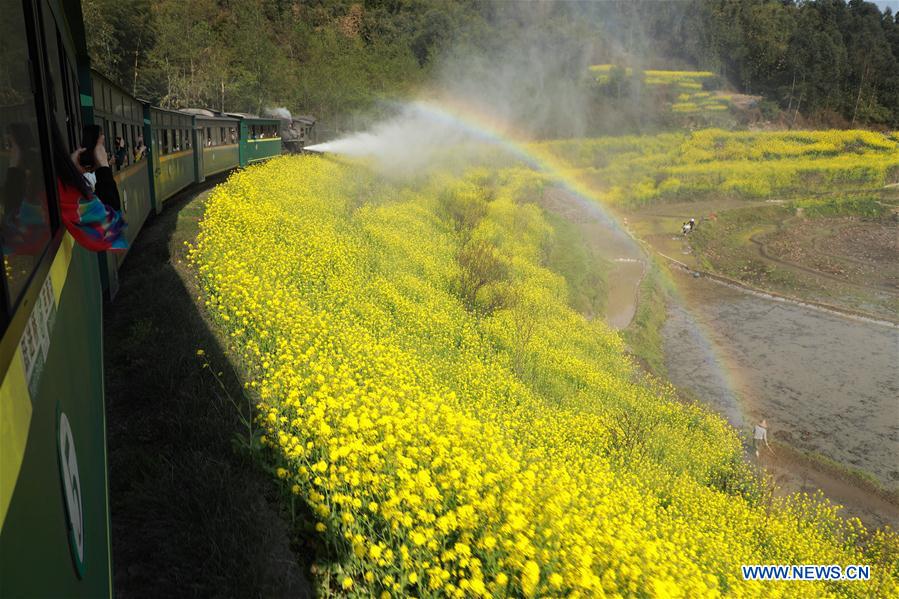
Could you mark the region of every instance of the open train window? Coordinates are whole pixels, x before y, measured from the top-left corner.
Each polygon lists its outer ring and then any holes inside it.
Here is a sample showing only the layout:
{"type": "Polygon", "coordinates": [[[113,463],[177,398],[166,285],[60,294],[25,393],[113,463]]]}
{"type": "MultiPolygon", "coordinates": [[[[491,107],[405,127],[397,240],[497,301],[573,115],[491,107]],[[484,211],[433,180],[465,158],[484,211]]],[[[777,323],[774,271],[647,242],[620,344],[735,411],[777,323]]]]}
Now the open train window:
{"type": "Polygon", "coordinates": [[[28,34],[34,30],[28,27],[22,3],[4,3],[6,8],[0,26],[0,127],[3,135],[2,148],[3,161],[0,170],[0,189],[2,193],[2,215],[0,219],[3,267],[0,277],[3,288],[2,301],[4,327],[37,268],[52,238],[51,211],[48,203],[46,162],[42,154],[41,140],[46,130],[40,126],[39,97],[33,83],[40,80],[33,61],[35,42],[28,34]]]}
{"type": "Polygon", "coordinates": [[[131,148],[131,138],[129,134],[131,127],[125,124],[122,125],[120,134],[124,150],[125,151],[120,151],[119,147],[116,148],[117,162],[117,168],[122,169],[130,164],[128,148],[131,148]],[[122,159],[120,164],[118,158],[122,159]]]}

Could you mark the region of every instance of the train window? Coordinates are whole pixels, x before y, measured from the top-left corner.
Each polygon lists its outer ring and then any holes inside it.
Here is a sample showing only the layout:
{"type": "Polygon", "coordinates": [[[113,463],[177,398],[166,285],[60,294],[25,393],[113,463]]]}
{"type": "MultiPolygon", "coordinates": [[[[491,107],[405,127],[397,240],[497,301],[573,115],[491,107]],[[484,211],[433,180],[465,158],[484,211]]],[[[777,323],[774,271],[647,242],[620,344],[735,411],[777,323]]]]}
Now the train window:
{"type": "Polygon", "coordinates": [[[112,154],[112,147],[114,140],[114,135],[113,126],[116,124],[104,119],[103,131],[104,135],[104,141],[105,149],[107,153],[107,157],[110,157],[112,154]]]}
{"type": "Polygon", "coordinates": [[[57,29],[57,45],[59,49],[59,55],[58,59],[61,68],[62,86],[64,97],[64,101],[67,108],[66,115],[66,132],[71,147],[76,145],[79,129],[77,116],[80,111],[76,109],[80,104],[74,89],[77,84],[77,78],[74,74],[74,70],[65,56],[64,49],[60,32],[57,29]]]}
{"type": "Polygon", "coordinates": [[[220,140],[222,144],[226,144],[226,131],[224,127],[220,127],[219,129],[220,135],[220,140]]]}
{"type": "Polygon", "coordinates": [[[169,134],[167,129],[162,129],[161,132],[162,136],[161,145],[161,149],[160,153],[164,155],[169,153],[169,134]]]}
{"type": "Polygon", "coordinates": [[[5,8],[0,33],[3,45],[0,61],[0,124],[3,134],[2,151],[4,165],[0,172],[0,188],[2,192],[2,249],[5,274],[0,274],[3,284],[6,305],[13,309],[51,239],[51,228],[46,197],[46,181],[41,149],[37,114],[33,92],[23,3],[4,3],[5,8]]]}
{"type": "Polygon", "coordinates": [[[230,143],[235,144],[237,143],[237,136],[235,128],[231,127],[232,128],[229,128],[230,139],[230,143]]]}
{"type": "Polygon", "coordinates": [[[118,168],[125,168],[130,162],[128,149],[130,146],[130,138],[129,133],[130,127],[127,125],[122,125],[121,132],[121,150],[117,146],[116,151],[118,168]]]}
{"type": "Polygon", "coordinates": [[[138,149],[142,141],[141,127],[132,125],[131,127],[132,135],[132,144],[130,147],[130,153],[136,163],[143,158],[143,154],[138,149]]]}

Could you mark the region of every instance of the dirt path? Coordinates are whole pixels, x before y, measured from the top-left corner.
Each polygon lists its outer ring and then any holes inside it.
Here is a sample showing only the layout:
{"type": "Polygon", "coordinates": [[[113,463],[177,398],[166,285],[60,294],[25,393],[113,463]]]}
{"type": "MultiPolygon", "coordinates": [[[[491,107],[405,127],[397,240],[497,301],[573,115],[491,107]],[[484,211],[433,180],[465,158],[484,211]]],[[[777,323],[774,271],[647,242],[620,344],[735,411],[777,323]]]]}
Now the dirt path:
{"type": "Polygon", "coordinates": [[[868,528],[879,528],[888,525],[894,529],[899,529],[899,504],[892,500],[866,487],[861,487],[857,481],[823,469],[816,464],[779,446],[777,455],[762,454],[762,462],[768,473],[773,476],[780,496],[795,492],[813,494],[820,489],[830,501],[843,506],[840,514],[847,518],[858,517],[868,528]]]}

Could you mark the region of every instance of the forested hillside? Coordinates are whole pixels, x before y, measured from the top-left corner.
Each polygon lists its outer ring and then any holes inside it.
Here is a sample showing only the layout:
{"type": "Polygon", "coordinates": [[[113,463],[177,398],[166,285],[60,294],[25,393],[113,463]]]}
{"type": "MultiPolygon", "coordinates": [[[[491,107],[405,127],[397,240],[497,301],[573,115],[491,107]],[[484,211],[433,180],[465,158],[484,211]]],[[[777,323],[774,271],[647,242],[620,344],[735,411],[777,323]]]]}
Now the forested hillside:
{"type": "MultiPolygon", "coordinates": [[[[836,125],[899,126],[899,21],[890,11],[862,1],[690,0],[679,2],[524,3],[483,0],[362,0],[232,0],[154,1],[84,0],[83,4],[93,65],[139,96],[166,107],[205,106],[220,109],[259,112],[274,105],[317,115],[331,130],[361,127],[366,119],[385,109],[379,101],[399,97],[429,82],[460,57],[475,58],[462,63],[486,71],[504,67],[491,61],[503,44],[527,36],[546,36],[565,47],[547,47],[547,53],[579,52],[560,76],[572,78],[591,93],[592,109],[617,102],[635,112],[648,110],[637,88],[623,98],[611,98],[590,80],[586,65],[610,63],[641,68],[699,68],[715,72],[732,91],[766,96],[765,113],[771,118],[783,111],[793,124],[799,114],[810,121],[836,125]]],[[[602,130],[605,120],[588,122],[588,133],[602,130]]],[[[529,85],[541,86],[539,81],[521,81],[522,91],[529,85]]]]}

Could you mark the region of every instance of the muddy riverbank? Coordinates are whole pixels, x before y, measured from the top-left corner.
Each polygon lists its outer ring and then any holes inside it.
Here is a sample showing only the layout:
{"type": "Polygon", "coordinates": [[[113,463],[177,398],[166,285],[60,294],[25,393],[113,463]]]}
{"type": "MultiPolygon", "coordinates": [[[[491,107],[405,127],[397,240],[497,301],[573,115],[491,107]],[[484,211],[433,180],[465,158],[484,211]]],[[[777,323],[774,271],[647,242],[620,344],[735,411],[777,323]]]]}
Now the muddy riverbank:
{"type": "MultiPolygon", "coordinates": [[[[776,481],[779,493],[822,491],[831,501],[844,505],[843,515],[861,518],[868,526],[899,525],[899,507],[888,491],[899,491],[899,333],[899,329],[887,323],[860,319],[725,284],[672,267],[667,319],[661,330],[665,365],[670,381],[727,418],[747,441],[753,424],[766,417],[771,438],[781,450],[776,455],[764,454],[761,464],[776,481]],[[875,485],[862,483],[855,472],[877,480],[875,485]]],[[[606,263],[603,312],[609,325],[622,330],[631,322],[638,306],[638,289],[646,271],[647,259],[643,249],[598,206],[562,189],[549,189],[540,201],[546,210],[576,225],[579,240],[606,263]]],[[[658,232],[648,238],[653,251],[663,251],[654,243],[660,239],[677,245],[663,248],[683,257],[682,239],[658,232]]]]}
{"type": "Polygon", "coordinates": [[[633,319],[637,308],[638,290],[647,266],[647,257],[638,243],[623,229],[617,226],[608,214],[604,212],[594,201],[586,200],[562,188],[551,188],[544,193],[541,203],[546,210],[573,224],[590,254],[602,258],[607,264],[604,275],[607,283],[603,291],[605,298],[601,315],[584,314],[589,317],[602,316],[611,327],[619,330],[628,326],[633,319]]]}
{"type": "Polygon", "coordinates": [[[799,450],[816,453],[847,467],[873,475],[885,489],[899,489],[899,399],[899,329],[889,325],[833,314],[780,300],[759,296],[674,269],[672,273],[677,294],[669,306],[669,316],[663,331],[667,367],[671,381],[677,386],[691,390],[748,435],[750,425],[762,418],[768,418],[770,437],[799,450]]]}

